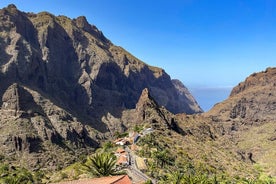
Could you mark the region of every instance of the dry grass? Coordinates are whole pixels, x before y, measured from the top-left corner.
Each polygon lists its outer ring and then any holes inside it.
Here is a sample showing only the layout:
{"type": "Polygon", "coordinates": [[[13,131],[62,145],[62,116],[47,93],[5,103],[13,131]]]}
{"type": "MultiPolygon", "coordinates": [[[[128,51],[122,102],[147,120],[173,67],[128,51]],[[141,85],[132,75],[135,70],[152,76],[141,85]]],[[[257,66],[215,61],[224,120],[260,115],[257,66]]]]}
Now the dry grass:
{"type": "Polygon", "coordinates": [[[263,125],[253,127],[239,134],[238,145],[239,148],[253,153],[253,160],[257,162],[263,168],[265,172],[274,176],[276,176],[276,143],[275,139],[274,141],[268,140],[272,137],[275,136],[276,132],[276,122],[268,122],[270,123],[261,124],[263,125]]]}

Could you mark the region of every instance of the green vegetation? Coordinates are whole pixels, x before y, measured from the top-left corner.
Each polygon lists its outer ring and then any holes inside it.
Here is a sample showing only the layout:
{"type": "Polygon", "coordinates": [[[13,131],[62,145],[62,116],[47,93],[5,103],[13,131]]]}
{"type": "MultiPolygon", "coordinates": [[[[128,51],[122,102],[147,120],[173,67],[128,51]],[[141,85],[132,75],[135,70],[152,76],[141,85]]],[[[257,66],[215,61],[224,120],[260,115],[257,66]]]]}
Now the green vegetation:
{"type": "Polygon", "coordinates": [[[127,136],[128,136],[128,132],[125,132],[121,133],[117,131],[114,133],[115,138],[123,138],[127,136]]]}
{"type": "Polygon", "coordinates": [[[97,153],[91,157],[89,157],[85,165],[84,165],[87,171],[92,173],[93,175],[98,176],[103,176],[118,175],[119,173],[117,172],[115,167],[116,163],[116,158],[113,154],[107,153],[97,153]]]}
{"type": "Polygon", "coordinates": [[[144,128],[142,125],[136,125],[133,127],[133,131],[140,133],[141,133],[144,128]]]}
{"type": "Polygon", "coordinates": [[[28,169],[12,166],[11,166],[7,164],[1,164],[0,167],[0,176],[1,176],[0,180],[0,184],[26,184],[37,183],[41,182],[41,179],[42,175],[34,174],[27,170],[28,169]]]}
{"type": "Polygon", "coordinates": [[[102,146],[102,148],[103,150],[101,151],[106,152],[107,152],[111,150],[114,146],[114,144],[110,141],[105,142],[102,146]]]}
{"type": "Polygon", "coordinates": [[[267,176],[257,175],[251,178],[247,178],[240,176],[236,175],[232,176],[227,173],[223,168],[219,169],[213,166],[212,160],[209,160],[210,156],[206,154],[201,156],[198,160],[191,158],[187,152],[176,144],[173,139],[173,134],[169,139],[166,132],[154,132],[143,137],[139,140],[138,144],[140,148],[137,154],[142,157],[147,158],[147,163],[148,169],[146,170],[146,174],[158,180],[158,183],[165,184],[195,184],[199,183],[206,184],[224,184],[239,183],[243,184],[250,183],[256,184],[258,183],[262,184],[269,183],[276,183],[275,179],[267,176]]]}

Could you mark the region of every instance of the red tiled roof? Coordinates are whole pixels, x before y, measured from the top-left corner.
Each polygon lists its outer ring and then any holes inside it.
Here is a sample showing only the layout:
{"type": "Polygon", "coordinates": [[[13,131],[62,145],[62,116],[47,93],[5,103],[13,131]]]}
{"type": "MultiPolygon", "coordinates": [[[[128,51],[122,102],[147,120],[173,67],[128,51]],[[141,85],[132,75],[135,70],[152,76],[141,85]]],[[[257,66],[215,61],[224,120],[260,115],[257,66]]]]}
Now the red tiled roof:
{"type": "Polygon", "coordinates": [[[134,151],[137,149],[137,145],[133,144],[131,146],[131,150],[134,151]]]}
{"type": "Polygon", "coordinates": [[[64,182],[56,183],[54,184],[130,184],[132,183],[128,175],[120,175],[118,176],[112,176],[97,178],[89,179],[77,180],[64,182]]]}
{"type": "Polygon", "coordinates": [[[124,163],[128,163],[127,158],[126,156],[121,155],[117,161],[117,163],[115,164],[119,165],[124,163]]]}

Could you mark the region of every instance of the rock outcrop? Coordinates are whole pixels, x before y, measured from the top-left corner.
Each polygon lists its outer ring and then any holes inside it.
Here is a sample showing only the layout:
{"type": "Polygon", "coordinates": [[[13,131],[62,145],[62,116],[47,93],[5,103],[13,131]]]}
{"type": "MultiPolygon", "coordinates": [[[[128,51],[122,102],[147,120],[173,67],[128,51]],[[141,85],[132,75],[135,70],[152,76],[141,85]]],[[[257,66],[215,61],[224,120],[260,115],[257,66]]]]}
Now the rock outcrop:
{"type": "Polygon", "coordinates": [[[162,69],[148,65],[133,56],[122,48],[114,45],[93,25],[89,24],[85,17],[81,16],[73,20],[64,16],[55,16],[47,12],[42,12],[37,14],[21,12],[14,5],[10,5],[0,10],[0,123],[0,155],[5,155],[8,159],[24,163],[32,169],[42,168],[57,169],[58,165],[62,166],[67,165],[77,159],[79,154],[85,154],[99,146],[100,142],[107,139],[116,131],[123,132],[128,128],[129,123],[120,119],[130,112],[136,112],[132,123],[139,123],[139,121],[149,121],[161,128],[170,128],[171,119],[163,113],[172,114],[163,108],[159,108],[159,105],[164,106],[173,113],[185,112],[189,114],[203,112],[188,91],[180,82],[174,83],[166,72],[162,69]],[[147,103],[142,100],[147,93],[153,107],[143,106],[147,103]],[[137,109],[134,111],[138,100],[137,109]],[[149,97],[149,91],[153,97],[149,97]],[[143,92],[145,88],[149,89],[143,92]]]}
{"type": "Polygon", "coordinates": [[[275,93],[276,83],[276,68],[268,68],[264,71],[259,73],[255,73],[249,76],[245,81],[241,83],[233,89],[229,98],[215,106],[206,114],[211,114],[222,121],[238,121],[246,123],[261,122],[276,121],[276,97],[275,93]]]}
{"type": "Polygon", "coordinates": [[[13,84],[7,89],[2,98],[3,103],[0,112],[1,119],[0,154],[8,157],[7,159],[17,160],[27,164],[29,168],[36,169],[41,167],[51,169],[58,169],[56,165],[67,165],[77,159],[77,155],[87,153],[95,148],[99,146],[99,140],[91,127],[83,124],[76,119],[69,113],[55,105],[49,100],[35,91],[16,83],[13,84]],[[54,162],[50,157],[55,157],[54,162]],[[63,154],[63,156],[58,154],[63,154]]]}
{"type": "Polygon", "coordinates": [[[168,74],[160,68],[149,66],[133,56],[122,48],[114,45],[95,26],[91,25],[87,22],[86,18],[82,16],[72,20],[64,16],[55,16],[47,12],[43,12],[38,14],[26,13],[19,11],[13,4],[5,8],[0,11],[0,16],[1,20],[0,27],[1,32],[0,39],[1,46],[0,79],[1,83],[0,96],[12,83],[19,82],[41,92],[45,93],[55,100],[63,108],[71,112],[75,112],[81,116],[87,116],[100,119],[109,112],[114,116],[119,117],[122,110],[134,108],[143,89],[147,88],[151,91],[152,95],[160,105],[164,106],[173,113],[198,113],[202,111],[191,95],[176,87],[168,74]]]}
{"type": "Polygon", "coordinates": [[[237,156],[241,161],[253,164],[255,163],[260,164],[269,175],[276,176],[275,162],[276,146],[275,141],[276,113],[276,82],[276,67],[268,68],[264,72],[255,73],[246,78],[246,80],[234,87],[228,99],[216,105],[208,112],[203,114],[206,119],[210,117],[210,123],[217,132],[217,134],[220,138],[221,145],[224,145],[224,148],[231,147],[232,152],[236,152],[237,156]],[[229,141],[230,140],[229,146],[225,146],[225,143],[229,141]]]}

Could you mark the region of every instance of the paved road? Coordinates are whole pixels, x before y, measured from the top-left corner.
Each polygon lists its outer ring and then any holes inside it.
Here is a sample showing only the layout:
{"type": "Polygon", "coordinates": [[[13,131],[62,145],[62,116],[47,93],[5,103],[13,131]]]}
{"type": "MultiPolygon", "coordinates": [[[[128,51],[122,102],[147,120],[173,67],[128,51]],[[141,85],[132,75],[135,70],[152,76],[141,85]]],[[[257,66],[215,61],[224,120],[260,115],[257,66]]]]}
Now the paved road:
{"type": "Polygon", "coordinates": [[[128,153],[130,162],[129,169],[129,173],[130,171],[133,176],[134,174],[134,178],[135,176],[137,180],[144,181],[151,180],[153,183],[154,184],[156,183],[156,181],[149,177],[145,174],[139,170],[136,164],[136,156],[128,147],[125,149],[128,153]]]}

